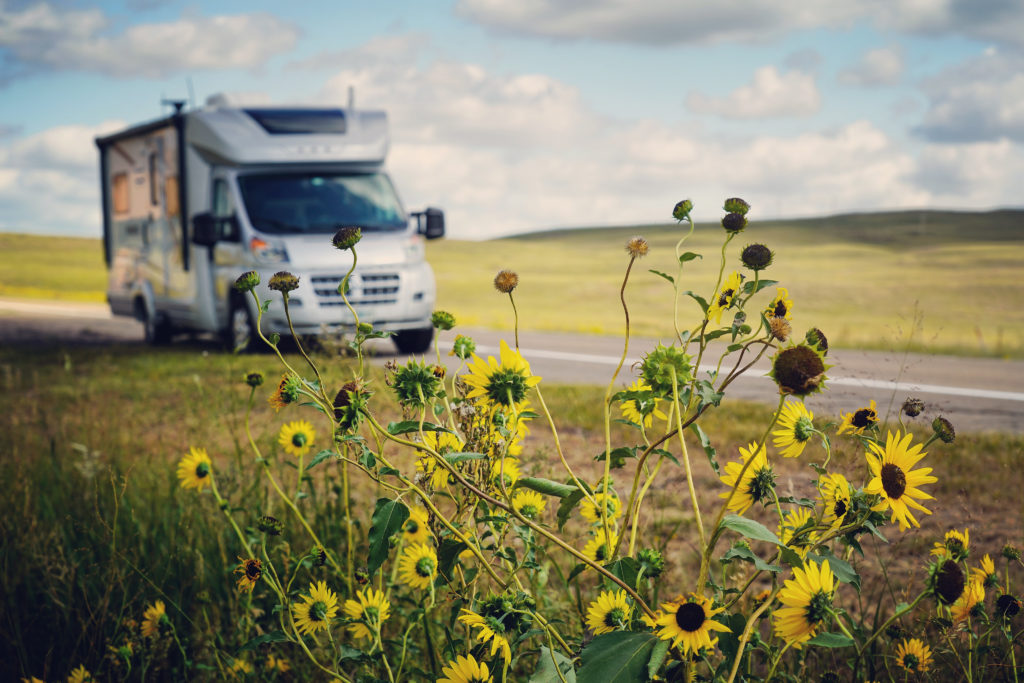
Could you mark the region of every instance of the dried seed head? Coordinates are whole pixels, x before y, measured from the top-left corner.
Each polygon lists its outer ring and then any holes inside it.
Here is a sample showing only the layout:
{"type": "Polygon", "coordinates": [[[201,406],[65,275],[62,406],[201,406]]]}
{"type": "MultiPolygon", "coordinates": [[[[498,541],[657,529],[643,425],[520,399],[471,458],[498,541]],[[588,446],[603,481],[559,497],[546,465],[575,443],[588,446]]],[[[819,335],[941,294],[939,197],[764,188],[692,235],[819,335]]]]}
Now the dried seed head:
{"type": "Polygon", "coordinates": [[[649,245],[646,239],[640,236],[634,236],[627,241],[625,248],[628,254],[633,258],[640,258],[647,255],[649,251],[649,245]]]}
{"type": "Polygon", "coordinates": [[[742,199],[737,197],[725,199],[723,208],[726,212],[739,214],[745,216],[751,208],[749,203],[742,199]]]}
{"type": "Polygon", "coordinates": [[[1005,619],[1009,619],[1017,615],[1021,609],[1021,602],[1016,596],[1009,594],[1003,594],[996,599],[995,606],[995,611],[997,615],[1005,619]]]}
{"type": "Polygon", "coordinates": [[[234,288],[239,291],[244,292],[252,291],[256,286],[260,284],[260,275],[255,271],[247,271],[237,278],[234,284],[234,288]]]}
{"type": "Polygon", "coordinates": [[[790,323],[783,317],[773,317],[769,319],[770,332],[772,337],[780,341],[786,341],[789,337],[792,331],[790,323]]]}
{"type": "Polygon", "coordinates": [[[745,247],[741,253],[741,261],[745,267],[756,272],[763,270],[770,266],[773,260],[774,254],[767,246],[756,242],[745,247]]]}
{"type": "Polygon", "coordinates": [[[512,292],[519,283],[519,279],[517,274],[510,270],[500,270],[494,279],[494,286],[499,292],[508,294],[512,292]]]}
{"type": "Polygon", "coordinates": [[[947,444],[953,443],[955,439],[955,431],[953,426],[946,418],[939,416],[934,419],[932,423],[933,430],[940,440],[947,444]]]}
{"type": "Polygon", "coordinates": [[[819,351],[807,345],[800,344],[782,349],[774,356],[771,374],[782,394],[789,394],[802,397],[818,391],[823,385],[825,380],[825,372],[827,368],[819,351]]]}
{"type": "Polygon", "coordinates": [[[345,226],[337,230],[332,240],[333,246],[341,251],[352,249],[361,239],[362,235],[360,226],[345,226]]]}
{"type": "Polygon", "coordinates": [[[728,213],[721,221],[722,226],[729,234],[736,234],[742,231],[747,225],[747,219],[743,214],[737,213],[728,213]]]}
{"type": "Polygon", "coordinates": [[[693,201],[686,199],[677,203],[674,208],[672,214],[675,219],[680,221],[689,219],[689,215],[693,208],[693,201]]]}
{"type": "Polygon", "coordinates": [[[270,289],[284,293],[292,292],[299,287],[299,278],[291,273],[286,271],[281,271],[274,274],[270,279],[268,286],[270,289]]]}
{"type": "Polygon", "coordinates": [[[915,417],[924,412],[925,406],[924,402],[918,398],[908,397],[904,402],[901,409],[903,413],[909,417],[915,417]]]}

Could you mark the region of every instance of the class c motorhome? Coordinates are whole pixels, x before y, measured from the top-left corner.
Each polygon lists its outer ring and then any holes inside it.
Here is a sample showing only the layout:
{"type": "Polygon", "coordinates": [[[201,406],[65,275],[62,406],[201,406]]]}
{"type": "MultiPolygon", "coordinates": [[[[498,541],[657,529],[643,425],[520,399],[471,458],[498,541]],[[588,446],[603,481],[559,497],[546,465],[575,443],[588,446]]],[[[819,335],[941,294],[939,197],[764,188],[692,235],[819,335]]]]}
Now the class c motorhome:
{"type": "Polygon", "coordinates": [[[425,352],[432,339],[431,315],[435,299],[434,274],[425,260],[424,240],[444,235],[444,214],[435,208],[407,215],[384,168],[389,141],[386,113],[352,108],[233,107],[224,96],[215,96],[201,109],[186,111],[177,103],[174,115],[95,140],[100,154],[104,251],[109,273],[108,300],[113,314],[133,316],[144,322],[147,342],[166,343],[176,332],[210,332],[222,335],[229,348],[245,347],[253,338],[257,309],[250,295],[243,296],[231,286],[239,275],[252,269],[260,274],[259,298],[272,301],[260,324],[265,333],[289,333],[280,296],[265,287],[273,274],[284,269],[299,277],[300,287],[289,295],[289,311],[297,334],[350,330],[354,321],[338,289],[352,262],[352,252],[334,250],[330,240],[339,227],[354,225],[363,229],[356,267],[346,295],[362,321],[392,332],[400,352],[425,352]]]}

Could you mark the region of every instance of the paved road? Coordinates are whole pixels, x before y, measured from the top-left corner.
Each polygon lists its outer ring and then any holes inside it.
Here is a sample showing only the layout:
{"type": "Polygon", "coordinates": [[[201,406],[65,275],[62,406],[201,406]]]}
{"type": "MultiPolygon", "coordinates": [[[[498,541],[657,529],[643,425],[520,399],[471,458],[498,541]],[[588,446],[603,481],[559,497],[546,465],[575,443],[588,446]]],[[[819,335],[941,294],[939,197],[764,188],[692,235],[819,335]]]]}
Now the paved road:
{"type": "MultiPolygon", "coordinates": [[[[928,415],[943,414],[961,431],[998,431],[1024,434],[1024,361],[857,351],[839,349],[831,351],[827,360],[835,365],[829,372],[829,391],[807,399],[810,410],[825,415],[854,410],[874,398],[881,414],[897,410],[906,396],[916,396],[927,402],[928,415]]],[[[0,299],[0,344],[142,344],[142,326],[131,319],[111,316],[105,305],[38,302],[0,299]]],[[[543,377],[546,383],[573,383],[606,384],[622,353],[621,338],[569,334],[521,332],[519,344],[534,373],[543,377]]],[[[729,396],[775,404],[777,397],[775,386],[766,376],[768,361],[761,362],[730,387],[729,396]]],[[[476,339],[480,355],[497,354],[499,340],[511,336],[487,330],[460,330],[476,339]]],[[[657,342],[650,339],[633,339],[623,380],[632,381],[627,369],[657,342]]],[[[377,345],[381,360],[395,356],[393,347],[388,343],[377,345]]],[[[441,339],[442,350],[446,352],[453,334],[447,332],[441,339]]]]}

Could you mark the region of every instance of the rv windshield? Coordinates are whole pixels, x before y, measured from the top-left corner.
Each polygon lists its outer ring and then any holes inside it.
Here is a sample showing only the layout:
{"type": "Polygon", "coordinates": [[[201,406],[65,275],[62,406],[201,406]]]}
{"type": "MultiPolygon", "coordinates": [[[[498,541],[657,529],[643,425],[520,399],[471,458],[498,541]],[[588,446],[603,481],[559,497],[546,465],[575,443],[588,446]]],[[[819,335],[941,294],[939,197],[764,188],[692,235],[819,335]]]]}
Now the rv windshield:
{"type": "Polygon", "coordinates": [[[358,174],[301,173],[282,174],[252,174],[240,176],[237,180],[251,225],[262,232],[274,234],[330,233],[345,225],[357,225],[366,230],[400,230],[406,227],[407,219],[389,179],[381,173],[358,174]]]}

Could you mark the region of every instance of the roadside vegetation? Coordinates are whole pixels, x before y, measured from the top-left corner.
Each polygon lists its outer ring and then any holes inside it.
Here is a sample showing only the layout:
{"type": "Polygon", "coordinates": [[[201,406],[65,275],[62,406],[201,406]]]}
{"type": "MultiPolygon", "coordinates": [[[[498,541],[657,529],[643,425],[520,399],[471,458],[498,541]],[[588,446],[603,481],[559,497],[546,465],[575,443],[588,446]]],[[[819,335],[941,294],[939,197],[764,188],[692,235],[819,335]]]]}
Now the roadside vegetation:
{"type": "MultiPolygon", "coordinates": [[[[880,422],[874,402],[840,416],[812,414],[817,393],[828,389],[829,342],[788,284],[788,273],[762,247],[730,249],[770,241],[757,225],[745,231],[747,203],[730,198],[715,244],[703,248],[689,221],[690,202],[676,205],[673,245],[633,236],[617,244],[617,283],[594,291],[610,309],[625,287],[620,316],[672,295],[693,305],[672,315],[665,342],[642,350],[641,380],[624,391],[617,370],[606,387],[549,386],[536,377],[517,348],[518,321],[534,314],[525,268],[481,279],[508,335],[499,358],[480,359],[450,312],[435,312],[437,332],[452,340],[460,371],[446,374],[437,355],[380,368],[365,362],[365,342],[382,334],[363,324],[341,357],[330,347],[313,354],[263,338],[270,353],[235,356],[197,341],[157,351],[143,347],[0,348],[0,564],[0,680],[34,677],[44,681],[225,679],[284,680],[563,681],[809,680],[853,672],[854,680],[1017,681],[1022,649],[1022,436],[960,434],[924,403],[905,401],[895,423],[880,422]],[[770,358],[780,398],[775,407],[730,400],[729,383],[757,357],[770,358]],[[730,342],[715,377],[694,374],[713,340],[730,342]],[[643,296],[648,267],[662,271],[658,295],[643,296]]],[[[284,298],[301,283],[281,272],[269,284],[284,298]]],[[[358,249],[358,230],[335,235],[338,249],[358,249]]],[[[235,286],[253,295],[254,273],[241,276],[235,286]]]]}

